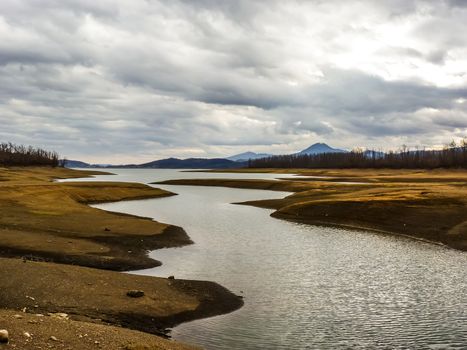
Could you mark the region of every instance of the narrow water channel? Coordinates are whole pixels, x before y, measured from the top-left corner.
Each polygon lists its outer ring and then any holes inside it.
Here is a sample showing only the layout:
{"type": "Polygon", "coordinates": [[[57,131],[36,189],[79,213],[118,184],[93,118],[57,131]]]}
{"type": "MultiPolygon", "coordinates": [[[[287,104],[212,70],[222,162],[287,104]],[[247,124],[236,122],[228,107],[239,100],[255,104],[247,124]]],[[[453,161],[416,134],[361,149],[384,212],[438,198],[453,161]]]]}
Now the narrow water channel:
{"type": "MultiPolygon", "coordinates": [[[[256,190],[185,186],[158,186],[180,195],[166,198],[95,205],[102,209],[152,217],[156,220],[182,226],[196,244],[184,247],[160,250],[150,253],[154,258],[163,262],[162,267],[136,272],[140,274],[215,281],[245,297],[245,306],[234,313],[183,324],[172,330],[172,335],[175,339],[203,346],[208,349],[467,349],[467,254],[457,251],[400,237],[363,232],[296,224],[272,218],[269,210],[229,203],[249,200],[284,197],[287,193],[256,190]]],[[[187,173],[169,170],[111,169],[117,176],[100,176],[89,180],[148,182],[179,178],[232,177],[241,178],[276,178],[275,174],[233,174],[187,173]]]]}

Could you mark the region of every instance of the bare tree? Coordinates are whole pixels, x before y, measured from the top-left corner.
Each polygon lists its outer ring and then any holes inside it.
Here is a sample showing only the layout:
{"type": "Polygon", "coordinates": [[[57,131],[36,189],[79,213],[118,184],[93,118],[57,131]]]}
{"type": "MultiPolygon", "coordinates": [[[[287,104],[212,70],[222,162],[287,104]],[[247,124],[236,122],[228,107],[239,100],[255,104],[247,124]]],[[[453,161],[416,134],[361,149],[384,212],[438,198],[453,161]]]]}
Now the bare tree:
{"type": "Polygon", "coordinates": [[[62,166],[58,153],[53,151],[48,151],[40,148],[36,148],[32,146],[16,145],[12,143],[0,143],[0,165],[5,166],[50,166],[55,167],[62,166]]]}

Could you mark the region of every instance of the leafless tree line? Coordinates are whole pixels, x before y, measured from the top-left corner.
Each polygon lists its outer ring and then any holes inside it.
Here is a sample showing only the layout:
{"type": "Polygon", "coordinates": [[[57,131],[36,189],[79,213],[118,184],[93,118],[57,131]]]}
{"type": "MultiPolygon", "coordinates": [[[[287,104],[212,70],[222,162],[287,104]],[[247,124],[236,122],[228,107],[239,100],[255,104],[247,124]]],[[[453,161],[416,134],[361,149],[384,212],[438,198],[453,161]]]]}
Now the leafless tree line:
{"type": "Polygon", "coordinates": [[[5,166],[53,166],[51,167],[63,166],[63,161],[61,161],[57,152],[49,151],[31,146],[18,145],[11,143],[0,143],[0,165],[5,166]]]}
{"type": "Polygon", "coordinates": [[[300,154],[274,156],[266,158],[251,160],[248,163],[248,167],[253,168],[364,168],[423,169],[446,168],[467,168],[467,140],[463,139],[459,144],[454,141],[447,145],[441,150],[419,150],[421,149],[410,150],[407,146],[403,146],[397,151],[384,152],[374,150],[364,151],[359,148],[347,153],[327,153],[312,155],[298,155],[300,154]]]}

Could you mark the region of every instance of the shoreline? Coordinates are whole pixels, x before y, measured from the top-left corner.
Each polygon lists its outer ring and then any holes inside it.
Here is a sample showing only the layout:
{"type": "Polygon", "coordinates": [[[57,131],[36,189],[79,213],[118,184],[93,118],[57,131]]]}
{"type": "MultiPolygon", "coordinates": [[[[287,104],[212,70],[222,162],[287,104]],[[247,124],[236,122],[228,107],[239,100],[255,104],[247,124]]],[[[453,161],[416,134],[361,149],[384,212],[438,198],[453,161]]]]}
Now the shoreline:
{"type": "MultiPolygon", "coordinates": [[[[286,173],[294,173],[300,176],[329,176],[330,180],[319,178],[268,180],[254,179],[250,180],[224,179],[183,179],[158,182],[162,184],[199,186],[212,186],[280,191],[291,192],[281,199],[250,201],[235,204],[249,205],[276,210],[270,215],[276,218],[308,224],[351,228],[402,236],[467,252],[467,182],[467,171],[438,170],[432,171],[379,169],[375,170],[343,169],[318,170],[308,169],[287,169],[286,173]],[[348,183],[349,178],[356,183],[348,183]]],[[[249,169],[248,173],[255,172],[280,173],[281,169],[249,169]]],[[[220,171],[226,173],[230,172],[241,173],[240,169],[220,171]]]]}
{"type": "MultiPolygon", "coordinates": [[[[152,341],[167,349],[192,348],[160,337],[167,337],[167,329],[184,322],[228,313],[243,307],[243,299],[214,282],[142,276],[117,272],[136,270],[159,266],[160,262],[149,257],[149,251],[169,247],[177,247],[193,243],[181,227],[157,222],[152,219],[91,208],[89,204],[171,196],[176,194],[142,184],[110,182],[53,182],[57,178],[79,178],[100,173],[59,168],[0,168],[0,209],[4,215],[0,217],[0,278],[4,281],[0,289],[0,320],[9,327],[13,347],[22,344],[21,349],[35,349],[33,343],[22,343],[21,320],[35,314],[63,313],[67,315],[65,322],[71,333],[63,335],[62,344],[74,344],[76,340],[71,330],[77,327],[92,330],[98,325],[106,329],[99,332],[109,335],[98,342],[108,344],[107,349],[122,349],[126,338],[131,345],[128,349],[139,349],[152,341]],[[143,290],[144,294],[141,298],[130,298],[126,293],[131,290],[143,290]],[[139,341],[138,331],[146,332],[145,342],[139,341]]],[[[49,344],[53,343],[36,324],[30,323],[29,330],[40,333],[34,335],[49,344]]],[[[95,344],[80,343],[79,349],[96,348],[95,344]]],[[[37,321],[54,324],[55,320],[42,318],[37,321]]]]}
{"type": "Polygon", "coordinates": [[[18,313],[46,314],[51,313],[66,313],[72,321],[84,321],[94,323],[115,325],[156,335],[168,336],[167,329],[184,322],[231,312],[239,308],[243,303],[241,298],[214,282],[171,279],[122,273],[64,264],[24,261],[17,259],[0,258],[0,277],[4,282],[0,292],[0,309],[14,310],[18,313]],[[126,294],[130,290],[142,290],[145,295],[139,298],[131,298],[126,294]],[[163,303],[157,303],[162,298],[163,303]],[[45,280],[40,276],[47,276],[45,280]]]}
{"type": "MultiPolygon", "coordinates": [[[[310,220],[277,215],[277,216],[272,214],[271,217],[296,223],[316,226],[331,227],[335,227],[341,229],[360,231],[385,235],[394,236],[400,237],[429,244],[434,245],[440,246],[449,249],[457,249],[449,246],[441,242],[434,241],[430,240],[424,238],[397,232],[362,226],[340,223],[317,221],[310,220]]],[[[235,203],[233,204],[246,205],[250,205],[252,204],[235,203]]]]}

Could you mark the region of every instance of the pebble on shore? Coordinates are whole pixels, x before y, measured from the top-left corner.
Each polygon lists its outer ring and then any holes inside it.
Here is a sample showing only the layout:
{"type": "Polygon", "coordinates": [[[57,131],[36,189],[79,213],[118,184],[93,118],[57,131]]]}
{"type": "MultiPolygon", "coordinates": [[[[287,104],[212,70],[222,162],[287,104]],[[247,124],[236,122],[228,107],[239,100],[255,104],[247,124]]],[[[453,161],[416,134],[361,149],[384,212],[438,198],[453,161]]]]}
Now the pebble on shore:
{"type": "Polygon", "coordinates": [[[134,298],[139,298],[144,296],[145,295],[144,291],[140,290],[131,290],[127,292],[127,296],[134,298]]]}
{"type": "Polygon", "coordinates": [[[9,334],[7,330],[3,329],[1,329],[0,332],[0,343],[1,343],[5,344],[9,342],[9,334]]]}

